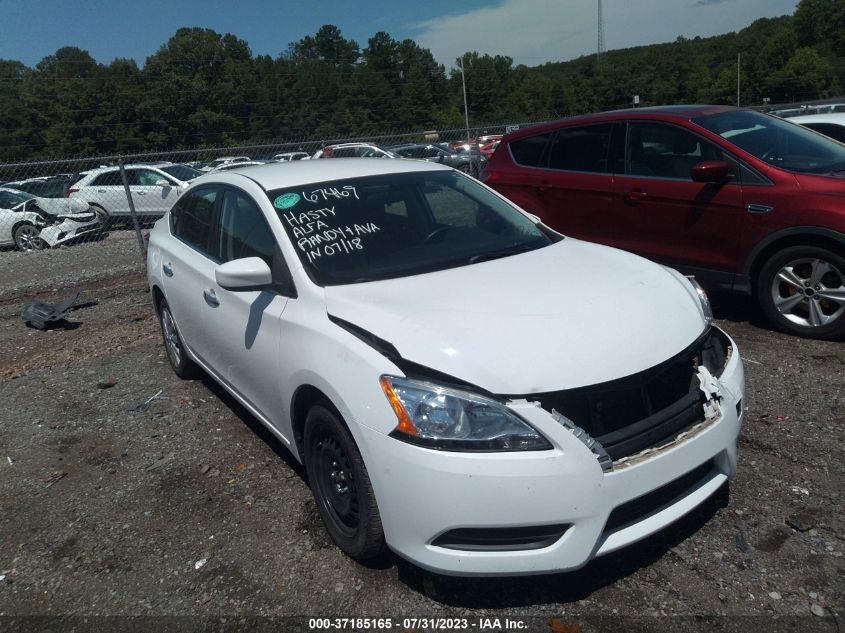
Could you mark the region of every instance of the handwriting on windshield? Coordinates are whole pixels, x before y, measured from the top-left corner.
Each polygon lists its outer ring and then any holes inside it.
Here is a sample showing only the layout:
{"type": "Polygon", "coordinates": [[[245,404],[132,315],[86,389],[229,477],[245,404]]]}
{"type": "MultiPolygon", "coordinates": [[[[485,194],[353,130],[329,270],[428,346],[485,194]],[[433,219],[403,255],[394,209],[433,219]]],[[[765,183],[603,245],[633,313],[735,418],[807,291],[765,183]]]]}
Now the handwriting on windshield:
{"type": "Polygon", "coordinates": [[[346,199],[352,197],[356,199],[360,199],[355,186],[343,186],[341,187],[335,187],[321,188],[313,190],[309,193],[303,192],[303,198],[311,202],[327,201],[333,199],[346,199]]]}
{"type": "Polygon", "coordinates": [[[380,227],[371,222],[351,223],[340,226],[332,226],[328,223],[337,216],[334,206],[319,209],[297,212],[289,211],[281,215],[289,226],[299,249],[305,253],[309,263],[324,256],[329,257],[338,254],[348,254],[365,249],[361,238],[381,231],[380,227]]]}

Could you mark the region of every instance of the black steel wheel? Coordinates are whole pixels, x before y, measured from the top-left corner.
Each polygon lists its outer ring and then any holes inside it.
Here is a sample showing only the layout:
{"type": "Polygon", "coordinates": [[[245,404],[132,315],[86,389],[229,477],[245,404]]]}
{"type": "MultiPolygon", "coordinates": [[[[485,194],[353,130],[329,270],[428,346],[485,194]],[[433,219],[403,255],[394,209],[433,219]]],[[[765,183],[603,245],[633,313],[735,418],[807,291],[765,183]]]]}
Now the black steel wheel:
{"type": "Polygon", "coordinates": [[[327,405],[315,405],[307,414],[304,437],[304,460],[310,486],[318,509],[327,531],[335,543],[349,556],[360,561],[366,561],[380,555],[385,549],[384,535],[376,501],[367,471],[353,438],[335,411],[327,405]]]}

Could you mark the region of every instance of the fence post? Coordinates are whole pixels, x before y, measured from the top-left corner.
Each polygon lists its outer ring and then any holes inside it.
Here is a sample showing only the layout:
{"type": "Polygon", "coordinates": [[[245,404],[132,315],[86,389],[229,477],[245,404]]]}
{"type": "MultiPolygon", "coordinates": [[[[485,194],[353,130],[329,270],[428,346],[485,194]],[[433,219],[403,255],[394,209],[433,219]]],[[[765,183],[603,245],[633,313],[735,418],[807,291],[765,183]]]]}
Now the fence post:
{"type": "Polygon", "coordinates": [[[119,156],[118,162],[120,173],[128,203],[137,239],[142,260],[146,267],[146,252],[145,243],[141,232],[140,225],[135,208],[124,166],[123,158],[119,156]]]}

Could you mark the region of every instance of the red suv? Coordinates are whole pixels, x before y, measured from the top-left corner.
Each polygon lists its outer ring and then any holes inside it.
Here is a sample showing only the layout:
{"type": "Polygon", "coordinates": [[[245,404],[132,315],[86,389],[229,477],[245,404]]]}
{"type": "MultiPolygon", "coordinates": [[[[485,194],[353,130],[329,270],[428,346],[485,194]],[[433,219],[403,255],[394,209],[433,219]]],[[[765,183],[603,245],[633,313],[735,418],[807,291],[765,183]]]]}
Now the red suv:
{"type": "Polygon", "coordinates": [[[676,106],[627,110],[575,117],[526,129],[505,136],[480,179],[554,228],[571,236],[622,248],[693,274],[710,287],[754,295],[768,319],[788,332],[816,338],[837,338],[845,335],[845,145],[805,128],[759,112],[720,106],[676,106]]]}

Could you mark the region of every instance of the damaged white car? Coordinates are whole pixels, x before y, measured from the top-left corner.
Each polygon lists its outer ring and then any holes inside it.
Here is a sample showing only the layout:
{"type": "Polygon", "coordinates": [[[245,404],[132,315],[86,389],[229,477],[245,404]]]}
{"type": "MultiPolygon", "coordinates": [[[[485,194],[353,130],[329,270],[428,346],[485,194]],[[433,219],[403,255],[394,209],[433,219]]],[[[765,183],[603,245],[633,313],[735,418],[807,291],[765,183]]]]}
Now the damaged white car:
{"type": "Polygon", "coordinates": [[[64,198],[41,198],[25,192],[7,188],[0,188],[0,246],[13,246],[22,251],[40,250],[46,247],[51,247],[70,242],[100,229],[100,222],[87,203],[81,200],[64,198]]]}
{"type": "Polygon", "coordinates": [[[389,548],[426,569],[457,575],[505,575],[571,570],[660,530],[702,503],[734,475],[744,392],[744,372],[735,343],[713,323],[706,295],[692,279],[629,253],[561,236],[480,183],[444,166],[406,161],[339,159],[253,167],[199,178],[151,232],[147,271],[170,363],[183,378],[199,365],[229,391],[304,463],[317,506],[330,536],[346,554],[363,561],[389,548]]]}

